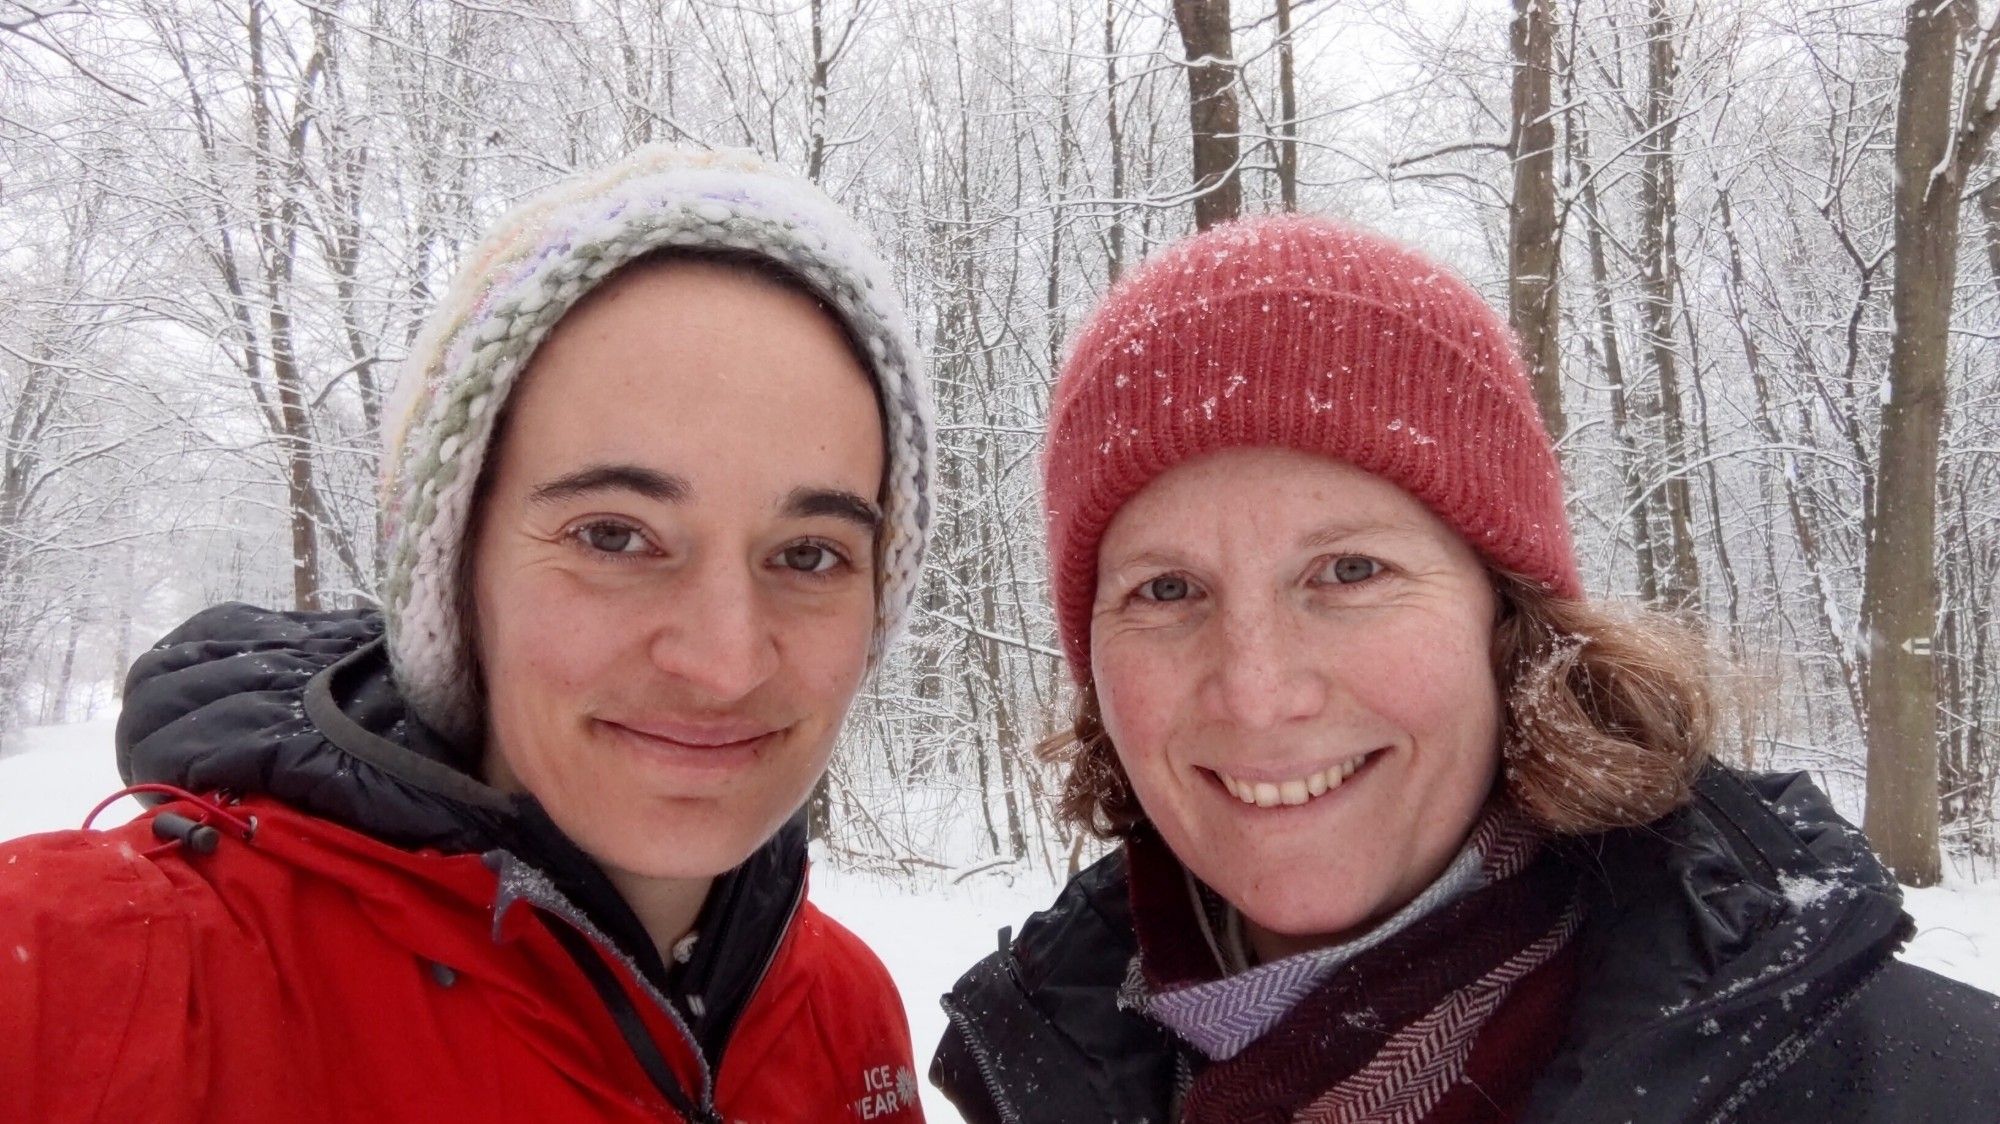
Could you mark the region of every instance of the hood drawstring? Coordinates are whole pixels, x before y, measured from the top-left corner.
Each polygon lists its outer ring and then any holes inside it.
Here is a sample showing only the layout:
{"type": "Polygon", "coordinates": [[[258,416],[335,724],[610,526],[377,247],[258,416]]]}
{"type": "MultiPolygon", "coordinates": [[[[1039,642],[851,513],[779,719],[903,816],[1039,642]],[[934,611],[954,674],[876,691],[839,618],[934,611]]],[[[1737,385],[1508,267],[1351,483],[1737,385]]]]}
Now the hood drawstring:
{"type": "Polygon", "coordinates": [[[222,801],[221,795],[207,797],[173,785],[157,783],[142,783],[125,786],[100,801],[83,820],[82,830],[90,830],[97,817],[122,798],[151,793],[193,804],[202,810],[200,817],[192,818],[173,812],[160,812],[152,821],[152,834],[169,844],[180,844],[197,855],[212,854],[220,843],[221,831],[210,820],[217,821],[246,843],[252,841],[258,826],[255,816],[242,816],[230,810],[222,801]]]}

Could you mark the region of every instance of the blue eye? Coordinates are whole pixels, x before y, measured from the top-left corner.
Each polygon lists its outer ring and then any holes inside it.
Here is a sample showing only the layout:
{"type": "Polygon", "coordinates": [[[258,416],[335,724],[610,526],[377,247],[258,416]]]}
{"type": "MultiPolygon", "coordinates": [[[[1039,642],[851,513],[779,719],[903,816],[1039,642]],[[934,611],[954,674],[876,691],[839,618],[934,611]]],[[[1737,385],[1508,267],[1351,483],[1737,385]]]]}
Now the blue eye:
{"type": "Polygon", "coordinates": [[[1320,576],[1336,584],[1349,585],[1358,584],[1376,576],[1385,569],[1383,564],[1374,559],[1363,556],[1348,555],[1332,559],[1320,570],[1320,576]]]}
{"type": "Polygon", "coordinates": [[[1145,600],[1165,603],[1176,602],[1186,599],[1191,591],[1188,581],[1184,578],[1172,575],[1166,575],[1149,580],[1138,587],[1138,593],[1145,600]]]}

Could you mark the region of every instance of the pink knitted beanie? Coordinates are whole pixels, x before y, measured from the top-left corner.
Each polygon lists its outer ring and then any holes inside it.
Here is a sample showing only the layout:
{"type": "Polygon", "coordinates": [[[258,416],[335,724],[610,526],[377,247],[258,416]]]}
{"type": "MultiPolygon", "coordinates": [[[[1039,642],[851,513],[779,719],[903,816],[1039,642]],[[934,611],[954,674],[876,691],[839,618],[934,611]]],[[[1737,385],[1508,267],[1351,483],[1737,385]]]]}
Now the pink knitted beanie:
{"type": "Polygon", "coordinates": [[[1378,235],[1317,217],[1258,217],[1218,227],[1168,247],[1115,287],[1077,334],[1052,404],[1043,468],[1050,561],[1064,651],[1079,684],[1090,680],[1089,632],[1100,537],[1119,508],[1160,474],[1183,462],[1226,447],[1273,446],[1326,455],[1387,479],[1420,500],[1494,566],[1539,581],[1559,596],[1581,596],[1581,584],[1566,516],[1559,465],[1505,320],[1448,270],[1378,235]]]}

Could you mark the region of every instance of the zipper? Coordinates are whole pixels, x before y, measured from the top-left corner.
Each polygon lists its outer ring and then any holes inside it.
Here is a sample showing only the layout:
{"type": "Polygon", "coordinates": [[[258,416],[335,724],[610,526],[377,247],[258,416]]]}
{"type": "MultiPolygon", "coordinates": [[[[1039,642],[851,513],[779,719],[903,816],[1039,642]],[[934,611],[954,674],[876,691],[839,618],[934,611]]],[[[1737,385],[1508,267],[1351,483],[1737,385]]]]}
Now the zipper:
{"type": "Polygon", "coordinates": [[[671,1022],[704,1071],[700,1096],[690,1096],[644,1025],[628,993],[604,955],[605,945],[590,931],[556,912],[540,911],[557,923],[549,930],[585,974],[648,1078],[673,1109],[693,1124],[723,1124],[712,1102],[713,1088],[696,1039],[670,1003],[661,1003],[653,988],[634,970],[635,978],[671,1022]]]}
{"type": "Polygon", "coordinates": [[[527,904],[546,920],[547,930],[585,975],[650,1081],[674,1109],[694,1124],[721,1124],[713,1104],[714,1076],[697,1038],[679,1012],[583,911],[542,872],[505,850],[489,852],[485,860],[500,882],[493,923],[496,933],[507,908],[518,902],[527,904]],[[626,986],[618,979],[614,964],[622,966],[633,978],[635,984],[666,1017],[693,1056],[700,1078],[699,1094],[692,1094],[683,1086],[641,1018],[626,986]]]}
{"type": "MultiPolygon", "coordinates": [[[[1780,1076],[1855,999],[1894,963],[1894,951],[1903,939],[1898,931],[1887,945],[1870,945],[1870,953],[1882,956],[1881,962],[1865,970],[1853,984],[1822,1002],[1816,1010],[1818,1015],[1754,1062],[1713,1113],[1703,1118],[1711,1124],[1728,1124],[1735,1109],[1780,1076]]],[[[1729,1010],[1762,1002],[1772,995],[1789,990],[1820,956],[1816,955],[1797,961],[1738,990],[1710,996],[1667,1017],[1628,1030],[1606,1052],[1615,1052],[1639,1037],[1660,1035],[1698,1024],[1729,1010]]],[[[1859,921],[1850,913],[1825,935],[1821,946],[1833,943],[1859,921]]]]}
{"type": "Polygon", "coordinates": [[[951,996],[945,996],[941,1004],[947,1015],[949,1024],[959,1033],[973,1059],[982,1081],[1003,1124],[1020,1124],[1021,1118],[1006,1096],[989,1051],[975,1030],[971,1021],[951,996]]]}
{"type": "Polygon", "coordinates": [[[1753,1072],[1737,1085],[1728,1098],[1709,1119],[1710,1124],[1727,1124],[1742,1107],[1776,1080],[1798,1060],[1838,1017],[1848,1009],[1895,961],[1891,958],[1871,969],[1846,992],[1833,998],[1821,1008],[1821,1017],[1788,1036],[1753,1067],[1753,1072]]]}
{"type": "MultiPolygon", "coordinates": [[[[749,1009],[787,939],[797,914],[806,896],[806,879],[802,877],[798,882],[784,916],[783,923],[778,927],[779,937],[773,942],[759,967],[743,1002],[718,1035],[716,1065],[718,1074],[730,1040],[743,1013],[749,1009]]],[[[698,1041],[695,1045],[698,1054],[700,1050],[698,1041]]]]}

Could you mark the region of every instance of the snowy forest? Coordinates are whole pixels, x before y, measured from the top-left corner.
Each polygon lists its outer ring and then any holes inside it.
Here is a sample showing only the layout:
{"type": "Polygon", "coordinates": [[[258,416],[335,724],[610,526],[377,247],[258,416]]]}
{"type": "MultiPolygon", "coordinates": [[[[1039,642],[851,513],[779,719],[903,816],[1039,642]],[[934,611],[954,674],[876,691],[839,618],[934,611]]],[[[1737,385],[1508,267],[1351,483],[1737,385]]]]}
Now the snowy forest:
{"type": "Polygon", "coordinates": [[[1166,241],[1230,215],[1292,208],[1351,218],[1442,256],[1510,315],[1569,474],[1572,518],[1593,596],[1648,601],[1702,623],[1727,688],[1726,755],[1753,768],[1809,768],[1843,803],[1906,883],[1937,882],[1941,852],[1978,873],[2000,866],[2000,393],[2000,3],[1772,0],[617,0],[7,0],[0,21],[0,732],[112,713],[129,661],[190,612],[226,598],[310,610],[372,604],[380,577],[375,488],[381,403],[425,312],[487,222],[538,185],[650,141],[753,148],[814,179],[870,229],[894,264],[931,366],[940,415],[942,518],[910,636],[857,705],[817,810],[822,845],[845,867],[949,876],[1011,863],[1059,872],[1090,849],[1051,814],[1056,773],[1033,752],[1069,709],[1043,572],[1038,487],[1039,432],[1067,335],[1110,281],[1166,241]]]}

